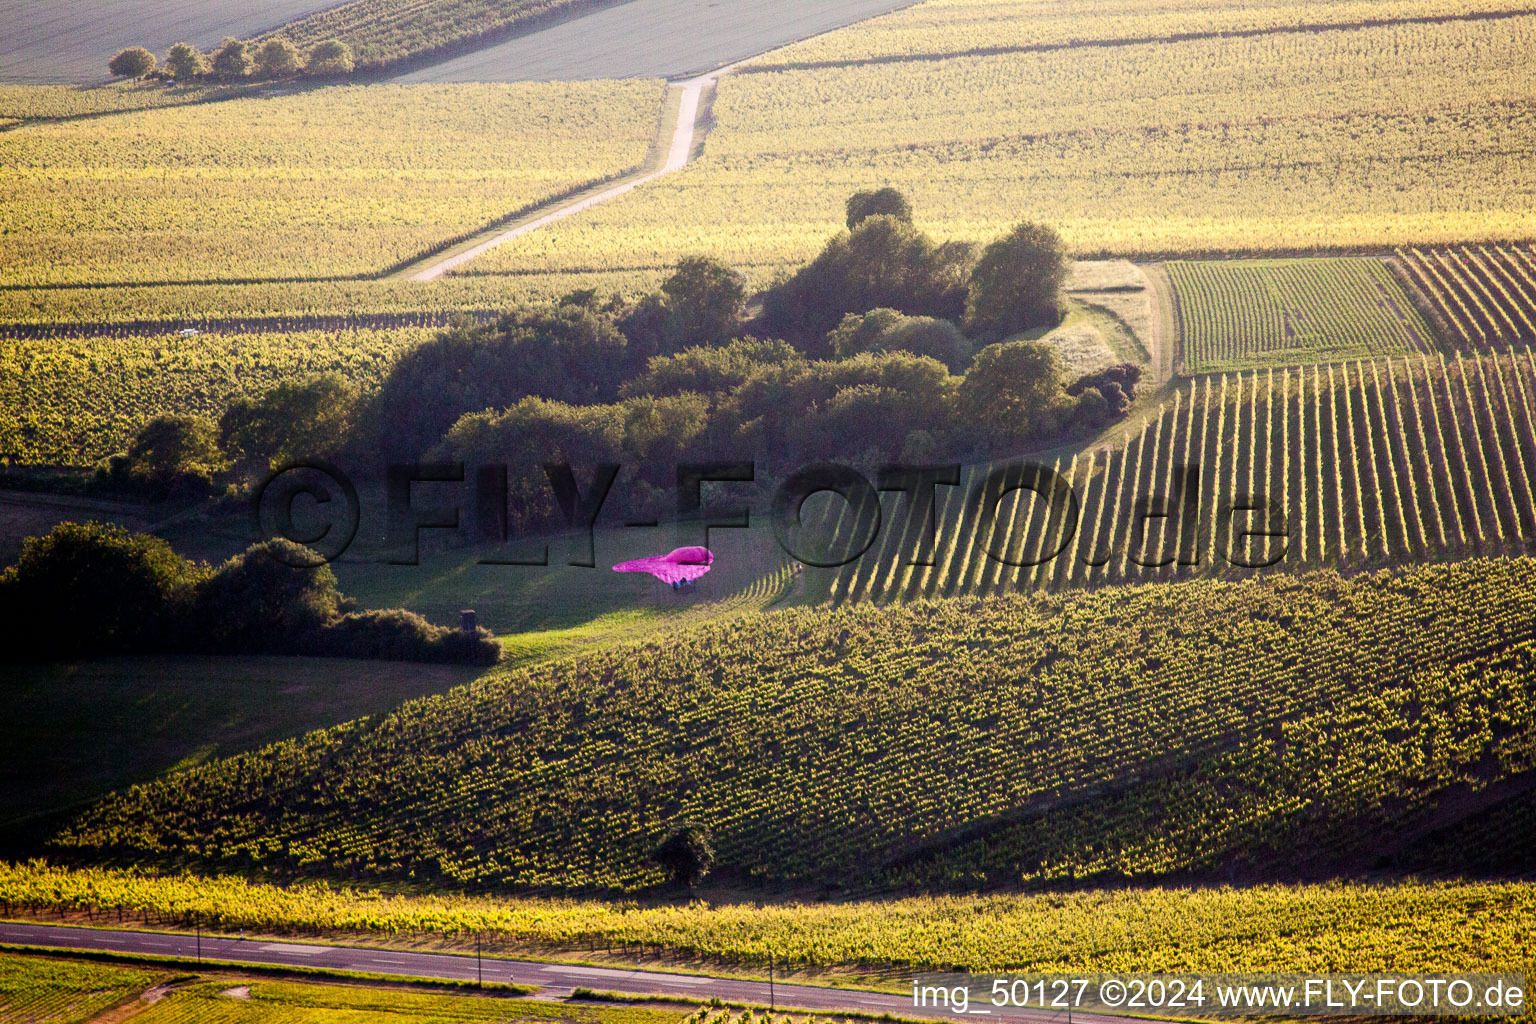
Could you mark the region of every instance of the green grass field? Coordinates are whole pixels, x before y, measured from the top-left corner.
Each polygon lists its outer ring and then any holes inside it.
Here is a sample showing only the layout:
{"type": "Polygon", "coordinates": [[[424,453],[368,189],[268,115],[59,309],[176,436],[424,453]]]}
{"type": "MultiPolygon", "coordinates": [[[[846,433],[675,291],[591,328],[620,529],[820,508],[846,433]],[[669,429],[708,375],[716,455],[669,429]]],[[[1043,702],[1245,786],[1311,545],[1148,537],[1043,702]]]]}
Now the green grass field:
{"type": "Polygon", "coordinates": [[[96,1017],[98,1013],[130,1000],[166,976],[163,972],[51,958],[0,954],[0,1020],[22,1024],[81,1024],[96,1017]]]}
{"type": "Polygon", "coordinates": [[[1366,258],[1206,261],[1174,261],[1165,265],[1174,285],[1185,372],[1198,373],[1290,366],[1433,350],[1436,335],[1381,260],[1366,258]]]}
{"type": "Polygon", "coordinates": [[[76,664],[7,666],[7,741],[0,745],[0,828],[31,815],[98,798],[113,790],[347,719],[386,712],[403,701],[447,689],[472,679],[480,670],[465,667],[282,657],[188,657],[107,658],[76,664]]]}

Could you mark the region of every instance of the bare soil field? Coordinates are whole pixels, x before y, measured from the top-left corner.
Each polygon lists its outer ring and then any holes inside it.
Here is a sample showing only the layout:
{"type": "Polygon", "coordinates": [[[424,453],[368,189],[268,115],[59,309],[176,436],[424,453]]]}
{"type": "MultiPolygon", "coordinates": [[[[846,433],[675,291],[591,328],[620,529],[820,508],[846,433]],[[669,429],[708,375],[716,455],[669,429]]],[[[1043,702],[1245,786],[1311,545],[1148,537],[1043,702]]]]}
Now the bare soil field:
{"type": "Polygon", "coordinates": [[[406,82],[490,82],[645,77],[679,78],[704,72],[758,53],[909,5],[913,0],[632,0],[402,76],[406,82]]]}
{"type": "Polygon", "coordinates": [[[230,0],[215,4],[200,0],[0,0],[0,24],[6,27],[0,38],[0,84],[88,84],[107,80],[106,61],[119,50],[132,45],[144,45],[161,57],[175,42],[186,41],[210,50],[225,36],[247,37],[310,12],[333,6],[334,0],[230,0]]]}

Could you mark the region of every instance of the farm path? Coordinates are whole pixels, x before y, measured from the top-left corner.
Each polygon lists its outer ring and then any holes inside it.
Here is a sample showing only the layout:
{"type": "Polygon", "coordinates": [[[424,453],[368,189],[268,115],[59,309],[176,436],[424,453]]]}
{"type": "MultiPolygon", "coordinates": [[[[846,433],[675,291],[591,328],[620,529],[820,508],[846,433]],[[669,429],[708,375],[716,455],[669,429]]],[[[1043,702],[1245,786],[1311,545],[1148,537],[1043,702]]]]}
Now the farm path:
{"type": "Polygon", "coordinates": [[[707,109],[704,98],[714,87],[719,76],[730,71],[735,65],[727,66],[670,86],[657,139],[645,164],[618,179],[597,185],[583,193],[553,201],[512,222],[478,235],[444,254],[438,254],[403,269],[398,275],[413,281],[434,280],[490,250],[522,236],[616,198],[658,177],[682,169],[691,160],[700,126],[701,112],[707,109]],[[675,120],[666,116],[675,107],[675,120]]]}

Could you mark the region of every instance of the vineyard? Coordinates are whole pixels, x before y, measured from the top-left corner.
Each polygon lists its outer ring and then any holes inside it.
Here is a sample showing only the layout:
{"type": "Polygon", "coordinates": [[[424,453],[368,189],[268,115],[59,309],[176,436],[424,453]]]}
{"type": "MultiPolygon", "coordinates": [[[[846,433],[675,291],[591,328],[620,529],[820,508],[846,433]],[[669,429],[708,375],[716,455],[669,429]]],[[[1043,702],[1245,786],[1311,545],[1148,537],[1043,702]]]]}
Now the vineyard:
{"type": "Polygon", "coordinates": [[[1170,262],[1166,268],[1174,284],[1185,371],[1192,373],[1314,363],[1432,351],[1434,334],[1382,262],[1370,259],[1334,258],[1250,261],[1170,262]]]}
{"type": "Polygon", "coordinates": [[[1536,341],[1536,255],[1531,246],[1494,244],[1425,251],[1416,248],[1397,251],[1397,265],[1413,287],[1417,288],[1448,339],[1456,346],[1472,351],[1536,341]]]}
{"type": "Polygon", "coordinates": [[[960,486],[937,489],[937,546],[932,565],[914,564],[924,521],[889,494],[883,510],[825,501],[811,540],[837,539],[832,550],[845,556],[873,536],[869,550],[839,569],[807,570],[811,590],[835,601],[901,599],[1101,585],[1205,575],[1244,576],[1266,565],[1349,569],[1527,550],[1536,537],[1531,481],[1536,479],[1536,354],[1524,349],[1481,357],[1416,355],[1206,376],[1183,382],[1157,416],[1115,442],[1045,462],[1072,488],[1078,503],[1078,518],[1052,513],[1038,492],[1001,490],[1021,486],[1023,471],[999,477],[986,495],[997,503],[989,523],[977,490],[987,466],[968,472],[960,486]],[[1221,514],[1245,495],[1276,502],[1284,524],[1261,511],[1221,514]],[[1198,492],[1184,484],[1187,501],[1180,504],[1181,466],[1198,470],[1198,492]],[[1150,512],[1168,511],[1172,512],[1138,529],[1138,501],[1150,512]],[[1284,538],[1241,537],[1246,531],[1284,533],[1284,538]],[[1223,523],[1230,523],[1231,544],[1223,542],[1223,523]]]}
{"type": "Polygon", "coordinates": [[[14,462],[85,465],[125,448],[136,429],[162,412],[192,412],[217,417],[235,396],[259,394],[277,384],[324,372],[337,372],[364,387],[378,382],[398,354],[435,333],[422,327],[392,330],[178,336],[171,333],[149,337],[24,340],[0,340],[0,457],[14,462]]]}
{"type": "Polygon", "coordinates": [[[875,900],[663,903],[395,893],[311,882],[278,888],[231,876],[165,875],[105,869],[70,870],[36,863],[0,866],[0,899],[16,915],[61,911],[83,915],[79,920],[164,927],[183,925],[190,914],[226,932],[241,928],[278,934],[353,935],[386,940],[415,936],[460,937],[483,933],[490,943],[518,949],[582,951],[648,947],[708,961],[764,966],[771,951],[779,963],[821,968],[878,962],[920,969],[1164,971],[1379,970],[1384,963],[1405,970],[1501,968],[1531,962],[1528,922],[1536,911],[1536,888],[1529,883],[1417,882],[1186,888],[1136,887],[1031,895],[926,896],[875,900]]]}
{"type": "MultiPolygon", "coordinates": [[[[1349,249],[1532,237],[1536,166],[1518,157],[1531,149],[1533,82],[1519,72],[1536,42],[1536,16],[1418,21],[1412,11],[1444,11],[1446,3],[1391,4],[1405,21],[1330,32],[1287,31],[1158,42],[741,73],[721,79],[704,155],[684,171],[487,254],[462,268],[462,274],[505,274],[522,283],[553,274],[659,270],[686,253],[712,253],[742,268],[760,285],[784,267],[808,259],[842,223],[842,203],[854,190],[892,185],[911,197],[918,224],[939,239],[990,240],[1024,217],[1053,224],[1079,256],[1179,257],[1349,249]]],[[[973,47],[1033,29],[1035,19],[999,17],[994,5],[927,4],[818,38],[804,45],[855,52],[890,19],[963,21],[973,47]]],[[[1234,15],[1304,17],[1303,5],[1244,7],[1234,15]]]]}
{"type": "Polygon", "coordinates": [[[749,614],[524,672],[505,672],[375,718],[351,722],[132,788],[102,802],[51,842],[66,857],[427,882],[444,886],[633,889],[659,880],[648,853],[678,819],[711,826],[722,874],[745,881],[993,884],[1155,878],[1174,873],[1333,871],[1415,827],[1452,787],[1480,788],[1536,767],[1530,682],[1536,675],[1536,563],[1520,559],[1473,561],[1345,580],[1331,573],[1106,589],[1065,598],[1020,596],[749,614]]]}
{"type": "MultiPolygon", "coordinates": [[[[38,285],[187,284],[375,275],[529,207],[640,165],[653,138],[663,90],[656,81],[630,81],[466,86],[353,86],[142,111],[83,121],[31,125],[0,135],[0,160],[7,168],[7,187],[0,201],[0,284],[10,302],[29,303],[38,285]]],[[[144,313],[121,291],[115,299],[135,317],[144,313]]]]}
{"type": "Polygon", "coordinates": [[[72,961],[0,953],[0,1020],[43,1024],[78,1024],[92,1019],[100,1012],[131,998],[149,987],[162,977],[150,971],[72,961]]]}
{"type": "Polygon", "coordinates": [[[1255,4],[1236,4],[1199,0],[1175,0],[1107,6],[1088,0],[947,0],[942,3],[918,4],[860,24],[856,30],[815,37],[775,51],[752,65],[764,70],[862,62],[933,60],[985,51],[1024,52],[1062,48],[1081,48],[1136,41],[1178,42],[1205,36],[1266,34],[1350,29],[1362,25],[1442,19],[1456,20],[1518,16],[1530,10],[1522,0],[1338,0],[1324,4],[1301,0],[1269,0],[1255,4]]]}
{"type": "Polygon", "coordinates": [[[605,6],[604,0],[436,0],[351,0],[296,20],[260,38],[283,36],[304,49],[335,38],[350,45],[360,71],[377,71],[439,55],[465,51],[504,38],[553,15],[605,6]]]}

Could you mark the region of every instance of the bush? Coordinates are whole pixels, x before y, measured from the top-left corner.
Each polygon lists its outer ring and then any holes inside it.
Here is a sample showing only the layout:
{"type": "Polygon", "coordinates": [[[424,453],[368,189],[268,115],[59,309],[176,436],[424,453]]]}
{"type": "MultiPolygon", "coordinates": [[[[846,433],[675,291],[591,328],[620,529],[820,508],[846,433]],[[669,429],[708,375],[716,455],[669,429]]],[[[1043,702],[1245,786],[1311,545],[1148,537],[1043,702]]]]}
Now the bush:
{"type": "Polygon", "coordinates": [[[286,38],[274,37],[264,42],[257,51],[255,58],[255,64],[258,74],[264,78],[279,79],[293,77],[303,69],[303,58],[297,47],[286,38]]]}
{"type": "Polygon", "coordinates": [[[1053,430],[1068,400],[1060,385],[1059,364],[1055,350],[1044,342],[1018,341],[987,346],[979,352],[958,390],[959,414],[979,439],[989,442],[993,449],[1012,447],[1053,430]]]}
{"type": "Polygon", "coordinates": [[[899,190],[891,187],[885,187],[877,190],[856,192],[846,202],[846,226],[851,231],[870,216],[885,215],[910,224],[912,217],[912,210],[909,202],[899,190]]]}
{"type": "Polygon", "coordinates": [[[1025,222],[1014,228],[1009,234],[987,246],[971,273],[966,306],[966,325],[971,336],[995,341],[1040,326],[1056,326],[1062,319],[1061,289],[1069,266],[1061,236],[1047,226],[1025,222]]]}
{"type": "Polygon", "coordinates": [[[184,42],[172,46],[164,62],[166,70],[178,81],[190,80],[209,71],[206,57],[196,47],[184,42]]]}
{"type": "Polygon", "coordinates": [[[225,80],[236,80],[249,76],[254,68],[254,61],[251,55],[249,45],[244,41],[227,37],[213,57],[212,66],[213,73],[218,77],[225,80]]]}
{"type": "Polygon", "coordinates": [[[303,639],[343,614],[346,608],[334,574],[327,564],[311,568],[295,568],[294,564],[313,564],[314,554],[290,541],[278,538],[253,546],[221,565],[199,588],[197,596],[198,645],[220,652],[277,653],[299,653],[304,647],[303,639]]]}
{"type": "Polygon", "coordinates": [[[13,659],[86,656],[105,653],[153,651],[175,646],[184,640],[186,619],[205,568],[181,558],[159,537],[131,534],[119,525],[62,523],[47,535],[26,540],[17,563],[0,574],[0,612],[13,639],[0,656],[13,659]]]}
{"type": "Polygon", "coordinates": [[[354,60],[352,51],[349,45],[338,40],[328,40],[317,45],[311,50],[307,64],[308,73],[315,75],[328,75],[349,74],[354,68],[354,60]]]}
{"type": "Polygon", "coordinates": [[[675,884],[691,886],[707,874],[714,861],[714,852],[709,831],[697,825],[685,824],[672,833],[653,851],[652,858],[667,871],[675,884]]]}
{"type": "Polygon", "coordinates": [[[143,47],[135,46],[120,51],[109,62],[109,71],[113,76],[136,79],[143,78],[155,72],[157,64],[155,56],[143,47]]]}
{"type": "Polygon", "coordinates": [[[156,417],[142,427],[135,436],[127,452],[127,470],[133,480],[163,488],[205,487],[222,466],[215,425],[208,418],[189,414],[165,414],[156,417]]]}
{"type": "Polygon", "coordinates": [[[329,624],[315,636],[307,653],[378,660],[491,665],[501,660],[503,649],[490,632],[478,626],[473,633],[432,624],[416,613],[394,609],[348,613],[329,624]]]}
{"type": "Polygon", "coordinates": [[[747,337],[722,346],[689,348],[674,355],[652,357],[644,373],[627,381],[619,390],[622,397],[650,396],[662,397],[690,392],[705,395],[722,395],[741,385],[759,368],[772,365],[804,364],[803,357],[788,343],[776,340],[763,340],[747,337]]]}
{"type": "Polygon", "coordinates": [[[886,307],[862,314],[847,314],[839,326],[828,335],[828,343],[837,357],[844,358],[868,351],[903,351],[934,358],[956,373],[962,371],[971,358],[971,346],[955,325],[945,320],[927,317],[908,317],[886,307]]]}
{"type": "Polygon", "coordinates": [[[1142,368],[1135,363],[1122,362],[1085,375],[1079,378],[1066,388],[1066,393],[1075,397],[1087,389],[1102,389],[1109,385],[1115,385],[1123,395],[1129,398],[1133,398],[1142,375],[1142,368]]]}

